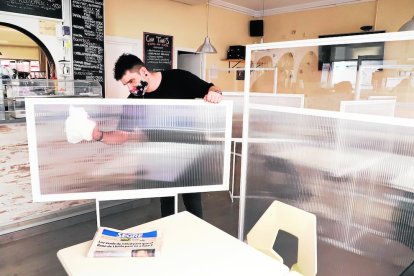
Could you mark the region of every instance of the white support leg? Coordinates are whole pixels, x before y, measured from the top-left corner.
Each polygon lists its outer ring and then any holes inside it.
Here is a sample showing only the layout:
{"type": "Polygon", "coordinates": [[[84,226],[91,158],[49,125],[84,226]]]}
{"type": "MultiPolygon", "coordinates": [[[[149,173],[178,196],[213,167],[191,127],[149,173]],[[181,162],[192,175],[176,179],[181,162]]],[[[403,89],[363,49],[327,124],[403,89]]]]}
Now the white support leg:
{"type": "Polygon", "coordinates": [[[174,197],[174,209],[175,213],[178,213],[178,195],[177,193],[174,197]]]}
{"type": "Polygon", "coordinates": [[[231,200],[233,203],[234,189],[234,185],[235,171],[235,167],[236,147],[236,143],[234,140],[233,144],[232,161],[232,175],[231,190],[229,191],[231,200]]]}
{"type": "Polygon", "coordinates": [[[100,200],[96,199],[96,216],[97,228],[101,227],[100,226],[100,212],[99,201],[100,200]]]}

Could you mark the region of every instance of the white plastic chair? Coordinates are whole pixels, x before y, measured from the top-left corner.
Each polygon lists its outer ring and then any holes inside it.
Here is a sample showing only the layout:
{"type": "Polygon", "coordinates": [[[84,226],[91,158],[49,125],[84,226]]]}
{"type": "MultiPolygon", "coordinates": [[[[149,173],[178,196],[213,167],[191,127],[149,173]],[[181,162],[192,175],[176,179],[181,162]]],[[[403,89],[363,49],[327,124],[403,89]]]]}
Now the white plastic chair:
{"type": "Polygon", "coordinates": [[[247,235],[247,243],[253,247],[283,263],[283,258],[273,250],[273,247],[279,230],[285,231],[297,237],[298,239],[298,250],[297,263],[292,266],[291,270],[299,273],[305,276],[314,276],[317,272],[317,246],[316,219],[315,215],[305,211],[278,201],[274,201],[257,222],[247,235]]]}

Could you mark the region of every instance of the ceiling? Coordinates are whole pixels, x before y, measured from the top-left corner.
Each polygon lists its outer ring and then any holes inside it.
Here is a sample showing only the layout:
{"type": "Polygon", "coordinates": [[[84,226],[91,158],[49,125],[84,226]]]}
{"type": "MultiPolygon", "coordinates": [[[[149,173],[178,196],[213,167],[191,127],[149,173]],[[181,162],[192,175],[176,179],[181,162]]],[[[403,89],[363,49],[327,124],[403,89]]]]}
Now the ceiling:
{"type": "MultiPolygon", "coordinates": [[[[352,4],[372,1],[376,0],[209,0],[209,2],[212,6],[216,6],[251,15],[257,17],[283,13],[299,11],[347,4],[352,4]]],[[[190,5],[198,5],[207,3],[207,0],[173,0],[171,1],[179,2],[190,5]]]]}

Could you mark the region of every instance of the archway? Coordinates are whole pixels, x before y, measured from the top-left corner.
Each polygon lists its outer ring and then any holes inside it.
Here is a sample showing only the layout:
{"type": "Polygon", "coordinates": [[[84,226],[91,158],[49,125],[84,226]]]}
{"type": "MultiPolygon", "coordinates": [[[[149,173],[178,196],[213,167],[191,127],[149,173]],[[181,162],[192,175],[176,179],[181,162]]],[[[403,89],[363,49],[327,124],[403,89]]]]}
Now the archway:
{"type": "MultiPolygon", "coordinates": [[[[40,39],[25,29],[10,23],[0,22],[0,32],[2,32],[0,43],[0,52],[1,52],[0,59],[6,63],[7,59],[13,61],[22,60],[22,63],[28,63],[37,64],[33,61],[38,61],[39,65],[39,69],[42,67],[44,70],[37,70],[32,73],[30,67],[28,72],[25,67],[24,72],[18,72],[16,68],[14,68],[15,74],[17,74],[19,78],[54,78],[56,75],[56,66],[53,58],[50,52],[40,39]],[[36,45],[38,48],[38,58],[35,57],[36,53],[29,53],[30,48],[34,48],[36,45]],[[24,51],[20,59],[19,57],[19,50],[24,51]],[[11,51],[1,51],[2,48],[6,48],[11,51]],[[22,39],[20,43],[18,39],[22,39]]],[[[13,67],[17,66],[15,63],[13,67]]]]}
{"type": "Polygon", "coordinates": [[[262,56],[257,62],[255,66],[259,70],[253,70],[252,79],[252,84],[251,91],[258,92],[273,93],[273,85],[275,81],[275,72],[270,69],[273,68],[272,56],[262,56]]]}
{"type": "Polygon", "coordinates": [[[291,93],[291,84],[293,75],[294,61],[293,53],[289,52],[281,56],[277,62],[277,68],[278,72],[277,77],[277,89],[278,93],[291,93]]]}
{"type": "Polygon", "coordinates": [[[309,90],[320,86],[318,71],[318,60],[316,54],[312,51],[308,51],[303,57],[299,65],[297,76],[297,84],[296,86],[297,90],[305,89],[309,90]]]}

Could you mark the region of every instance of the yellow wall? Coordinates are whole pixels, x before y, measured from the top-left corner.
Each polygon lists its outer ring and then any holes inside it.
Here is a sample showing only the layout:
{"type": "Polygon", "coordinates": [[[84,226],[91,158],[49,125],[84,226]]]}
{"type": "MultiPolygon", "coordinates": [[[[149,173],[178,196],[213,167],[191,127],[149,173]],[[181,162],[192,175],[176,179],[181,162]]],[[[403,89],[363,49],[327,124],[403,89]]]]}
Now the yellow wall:
{"type": "Polygon", "coordinates": [[[335,34],[355,32],[361,32],[360,27],[366,25],[374,25],[376,30],[385,30],[389,32],[397,31],[402,25],[414,16],[414,0],[380,0],[356,4],[350,4],[327,8],[315,9],[306,11],[274,15],[265,17],[264,22],[265,27],[264,32],[265,38],[265,42],[270,42],[292,40],[316,38],[320,35],[329,34],[335,34]]]}
{"type": "Polygon", "coordinates": [[[0,57],[2,59],[17,59],[21,60],[22,59],[35,60],[39,60],[39,47],[32,47],[14,46],[10,46],[0,45],[0,51],[2,54],[0,57]]]}
{"type": "MultiPolygon", "coordinates": [[[[395,31],[414,15],[414,0],[379,0],[355,4],[340,5],[335,7],[315,9],[306,11],[273,15],[264,18],[265,34],[264,41],[269,42],[316,38],[320,35],[356,32],[361,32],[360,27],[364,25],[374,25],[376,30],[395,31]]],[[[105,0],[105,35],[126,37],[143,40],[143,32],[159,33],[174,36],[174,47],[196,49],[202,43],[206,34],[206,5],[190,6],[167,0],[150,1],[146,0],[105,0]]],[[[253,17],[224,9],[210,6],[209,35],[213,45],[218,49],[218,54],[212,55],[207,55],[207,69],[213,65],[219,68],[226,68],[229,64],[222,60],[226,58],[226,51],[230,45],[243,45],[258,42],[260,38],[253,38],[249,36],[248,26],[253,17]]],[[[226,89],[243,90],[243,81],[235,81],[235,73],[225,73],[221,73],[219,78],[212,81],[226,89]]],[[[240,63],[237,67],[244,67],[244,63],[240,63]]]]}
{"type": "MultiPolygon", "coordinates": [[[[174,46],[193,49],[197,49],[202,43],[206,34],[207,12],[206,5],[200,5],[192,6],[166,0],[158,0],[154,1],[142,0],[105,0],[105,35],[134,38],[143,40],[143,32],[150,32],[174,36],[174,46]]],[[[207,68],[214,64],[220,67],[224,67],[228,64],[220,60],[226,58],[227,49],[230,45],[247,44],[254,42],[249,36],[248,27],[250,16],[211,6],[209,20],[209,35],[212,43],[216,48],[218,53],[214,55],[207,55],[207,68]]]]}
{"type": "Polygon", "coordinates": [[[414,0],[379,0],[378,4],[377,23],[377,28],[386,30],[387,32],[391,32],[398,31],[399,28],[414,16],[414,0]]]}
{"type": "Polygon", "coordinates": [[[361,32],[360,27],[364,25],[374,25],[375,13],[375,2],[360,3],[362,4],[345,5],[329,8],[317,9],[300,12],[282,14],[265,17],[264,21],[265,27],[264,33],[266,42],[293,40],[316,38],[320,35],[327,34],[334,34],[354,32],[361,32]]]}

